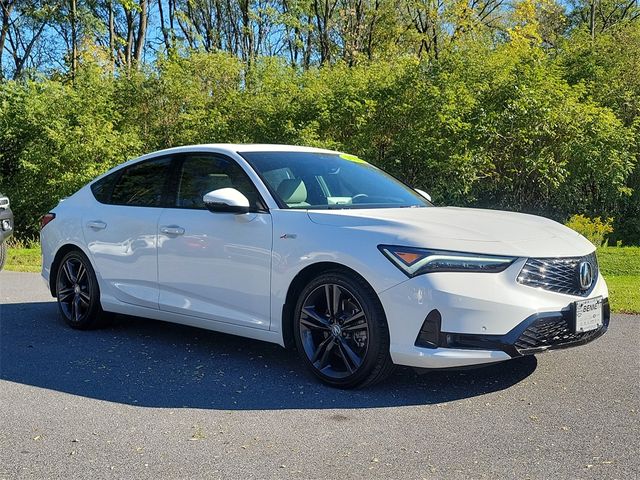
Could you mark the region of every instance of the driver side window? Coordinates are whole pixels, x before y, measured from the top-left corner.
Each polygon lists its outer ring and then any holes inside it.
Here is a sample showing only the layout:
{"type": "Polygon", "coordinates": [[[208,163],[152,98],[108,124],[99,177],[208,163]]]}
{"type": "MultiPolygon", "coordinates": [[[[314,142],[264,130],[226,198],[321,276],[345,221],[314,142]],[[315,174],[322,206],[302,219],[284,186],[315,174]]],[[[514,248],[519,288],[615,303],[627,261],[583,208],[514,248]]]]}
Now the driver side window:
{"type": "Polygon", "coordinates": [[[178,174],[176,201],[176,207],[191,209],[205,209],[203,198],[205,194],[214,190],[225,188],[235,188],[247,197],[253,210],[265,210],[264,205],[258,192],[253,183],[239,165],[232,160],[220,156],[208,154],[194,154],[186,157],[182,162],[178,174]]]}

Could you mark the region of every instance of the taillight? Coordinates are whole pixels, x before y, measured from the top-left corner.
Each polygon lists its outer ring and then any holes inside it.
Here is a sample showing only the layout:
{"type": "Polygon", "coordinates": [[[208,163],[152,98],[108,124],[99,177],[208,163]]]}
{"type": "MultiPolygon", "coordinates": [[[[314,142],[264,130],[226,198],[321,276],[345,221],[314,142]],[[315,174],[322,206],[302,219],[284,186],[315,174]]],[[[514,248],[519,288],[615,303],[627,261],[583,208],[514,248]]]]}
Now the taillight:
{"type": "Polygon", "coordinates": [[[41,231],[49,222],[51,222],[56,217],[55,213],[50,212],[41,217],[40,224],[41,231]]]}

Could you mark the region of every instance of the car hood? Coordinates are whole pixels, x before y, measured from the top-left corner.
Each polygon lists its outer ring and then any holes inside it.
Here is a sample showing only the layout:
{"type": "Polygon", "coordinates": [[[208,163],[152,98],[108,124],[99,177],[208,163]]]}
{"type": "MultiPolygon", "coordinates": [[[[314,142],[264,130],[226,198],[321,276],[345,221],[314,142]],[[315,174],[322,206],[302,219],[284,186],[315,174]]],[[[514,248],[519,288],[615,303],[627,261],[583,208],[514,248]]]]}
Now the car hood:
{"type": "Polygon", "coordinates": [[[505,211],[451,207],[430,207],[424,208],[355,209],[309,211],[308,216],[312,222],[323,225],[364,230],[377,234],[380,243],[480,253],[529,257],[581,256],[591,253],[595,248],[590,242],[574,231],[552,220],[542,217],[505,211]]]}

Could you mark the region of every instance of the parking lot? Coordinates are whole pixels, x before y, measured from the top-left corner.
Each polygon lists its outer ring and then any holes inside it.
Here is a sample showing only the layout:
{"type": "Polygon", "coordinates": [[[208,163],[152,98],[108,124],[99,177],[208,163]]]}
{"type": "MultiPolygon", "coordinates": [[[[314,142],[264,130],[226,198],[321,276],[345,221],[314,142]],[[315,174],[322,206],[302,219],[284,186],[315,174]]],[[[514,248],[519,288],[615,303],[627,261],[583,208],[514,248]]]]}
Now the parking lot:
{"type": "Polygon", "coordinates": [[[330,390],[309,377],[293,352],[265,343],[149,320],[121,317],[109,329],[86,332],[69,330],[57,317],[56,307],[38,274],[1,272],[0,285],[0,478],[186,478],[557,478],[637,478],[640,467],[640,317],[613,315],[609,333],[592,344],[474,370],[418,373],[399,367],[391,379],[372,388],[356,391],[330,390]]]}

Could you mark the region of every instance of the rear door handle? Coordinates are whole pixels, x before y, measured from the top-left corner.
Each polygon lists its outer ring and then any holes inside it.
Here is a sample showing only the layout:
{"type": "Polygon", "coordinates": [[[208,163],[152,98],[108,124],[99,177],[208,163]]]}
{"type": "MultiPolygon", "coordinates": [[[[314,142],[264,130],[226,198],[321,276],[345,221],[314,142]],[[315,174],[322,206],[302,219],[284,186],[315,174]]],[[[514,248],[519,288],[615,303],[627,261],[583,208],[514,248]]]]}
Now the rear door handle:
{"type": "Polygon", "coordinates": [[[164,226],[160,228],[160,232],[165,234],[168,235],[172,235],[177,236],[182,235],[185,233],[185,229],[181,227],[173,225],[169,226],[164,226]]]}
{"type": "Polygon", "coordinates": [[[100,221],[91,221],[87,223],[87,227],[97,231],[98,230],[102,230],[106,228],[107,226],[108,225],[104,222],[100,221]]]}

